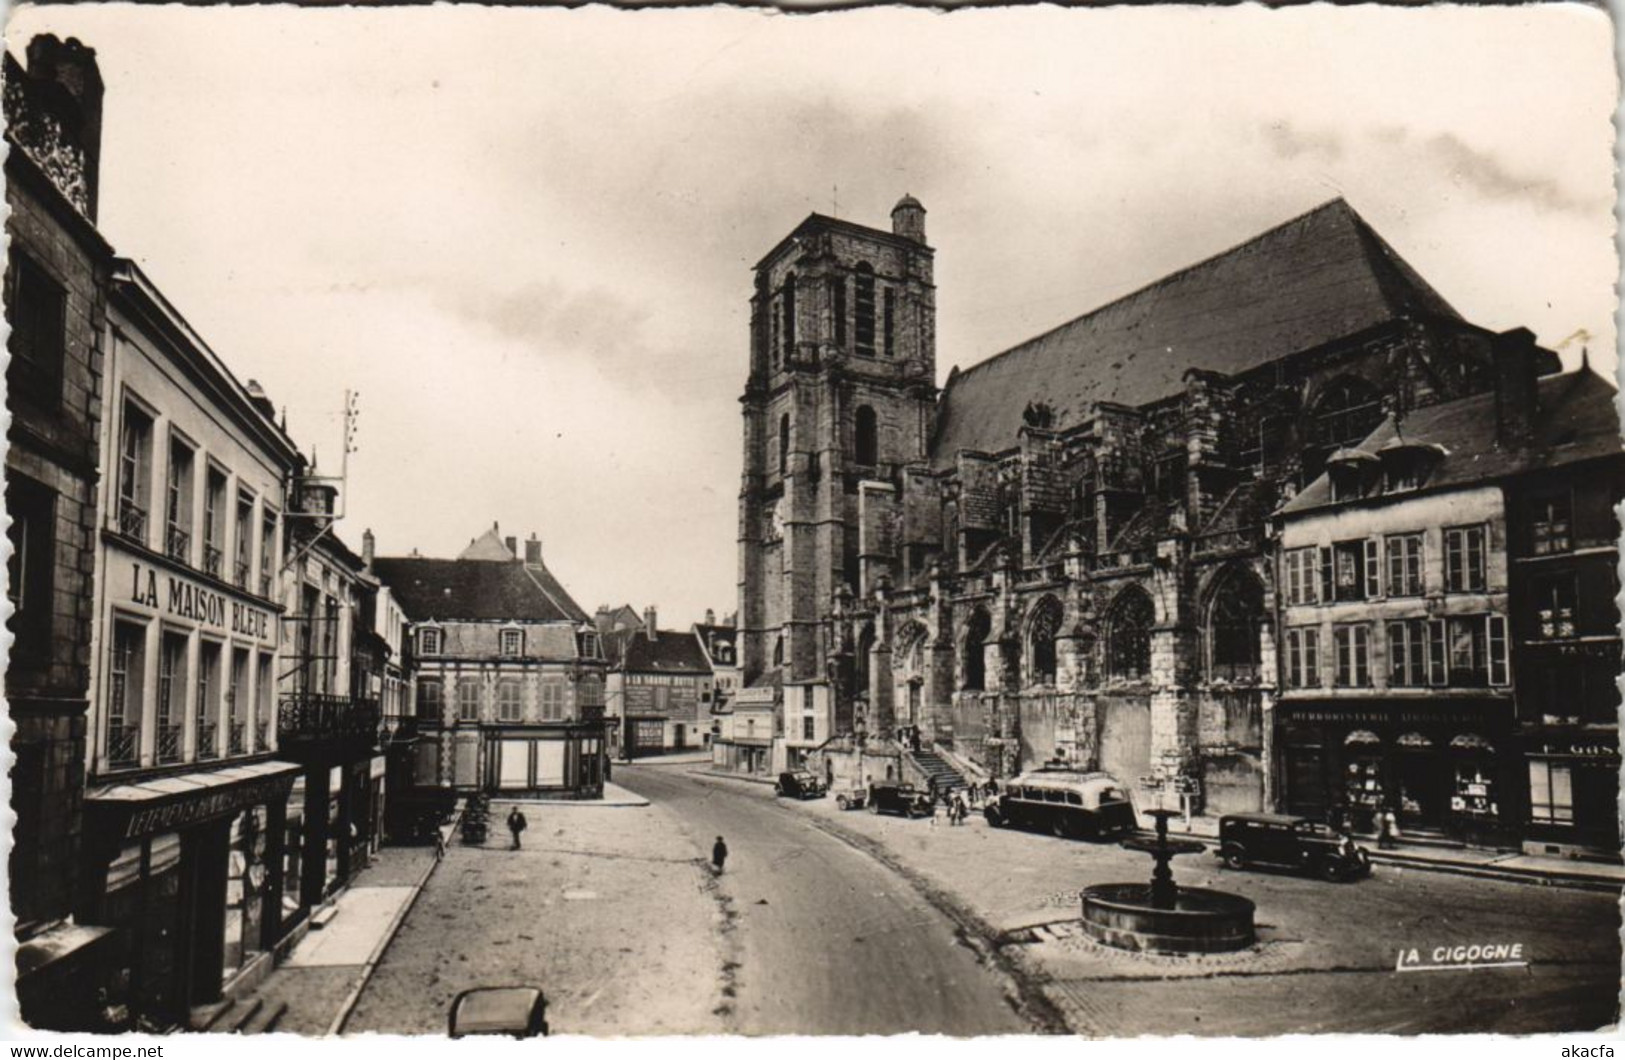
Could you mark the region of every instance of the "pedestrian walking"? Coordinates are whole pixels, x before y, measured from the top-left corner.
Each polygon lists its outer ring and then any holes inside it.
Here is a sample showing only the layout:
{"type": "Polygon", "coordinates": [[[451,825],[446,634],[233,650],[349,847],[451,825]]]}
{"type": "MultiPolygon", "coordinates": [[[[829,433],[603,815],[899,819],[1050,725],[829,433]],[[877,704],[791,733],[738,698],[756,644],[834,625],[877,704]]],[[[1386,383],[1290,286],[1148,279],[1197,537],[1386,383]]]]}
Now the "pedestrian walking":
{"type": "Polygon", "coordinates": [[[437,825],[434,829],[435,853],[435,858],[436,862],[443,860],[446,852],[446,842],[443,830],[437,825]]]}
{"type": "Polygon", "coordinates": [[[513,845],[512,849],[518,851],[521,847],[521,834],[529,824],[524,816],[516,806],[510,813],[507,819],[507,824],[512,836],[513,845]]]}
{"type": "Polygon", "coordinates": [[[956,794],[954,798],[954,825],[963,825],[963,824],[968,815],[968,807],[966,802],[962,795],[956,794]]]}
{"type": "Polygon", "coordinates": [[[712,863],[716,874],[721,875],[723,871],[725,862],[728,856],[728,849],[722,836],[717,836],[712,851],[712,863]]]}

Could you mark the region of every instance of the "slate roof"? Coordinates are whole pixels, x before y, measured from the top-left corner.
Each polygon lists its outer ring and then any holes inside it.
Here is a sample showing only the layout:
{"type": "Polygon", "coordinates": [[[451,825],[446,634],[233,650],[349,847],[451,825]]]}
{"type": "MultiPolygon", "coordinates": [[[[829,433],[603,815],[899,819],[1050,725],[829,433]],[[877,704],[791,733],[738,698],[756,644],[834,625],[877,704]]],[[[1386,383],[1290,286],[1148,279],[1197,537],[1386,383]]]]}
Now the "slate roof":
{"type": "Polygon", "coordinates": [[[693,631],[707,657],[715,664],[712,650],[706,647],[708,643],[717,646],[726,645],[728,649],[728,657],[721,665],[728,667],[737,665],[737,627],[702,623],[696,623],[693,627],[693,631]]]}
{"type": "Polygon", "coordinates": [[[587,616],[545,567],[525,564],[517,560],[453,560],[410,557],[377,558],[373,569],[381,581],[389,585],[405,613],[414,621],[441,620],[508,620],[526,622],[585,622],[587,616]]]}
{"type": "MultiPolygon", "coordinates": [[[[1441,445],[1445,453],[1422,485],[1427,490],[1485,483],[1526,472],[1623,453],[1615,387],[1587,367],[1539,379],[1538,408],[1530,445],[1506,448],[1498,443],[1494,392],[1489,392],[1416,410],[1397,425],[1391,416],[1355,448],[1373,454],[1399,434],[1409,443],[1441,445]]],[[[1324,473],[1281,509],[1283,515],[1293,515],[1332,504],[1329,478],[1324,473]]]]}
{"type": "Polygon", "coordinates": [[[1231,249],[1186,268],[950,377],[941,399],[932,459],[937,468],[952,467],[958,449],[999,452],[1014,446],[1028,402],[1046,401],[1055,413],[1054,427],[1063,430],[1077,426],[1091,403],[1108,402],[1140,407],[1183,390],[1183,373],[1192,368],[1235,374],[1402,317],[1460,317],[1343,199],[1336,199],[1231,249]]]}
{"type": "Polygon", "coordinates": [[[713,671],[697,639],[691,632],[657,630],[657,636],[652,642],[641,628],[633,634],[626,644],[623,660],[624,669],[629,672],[708,675],[713,671]]]}

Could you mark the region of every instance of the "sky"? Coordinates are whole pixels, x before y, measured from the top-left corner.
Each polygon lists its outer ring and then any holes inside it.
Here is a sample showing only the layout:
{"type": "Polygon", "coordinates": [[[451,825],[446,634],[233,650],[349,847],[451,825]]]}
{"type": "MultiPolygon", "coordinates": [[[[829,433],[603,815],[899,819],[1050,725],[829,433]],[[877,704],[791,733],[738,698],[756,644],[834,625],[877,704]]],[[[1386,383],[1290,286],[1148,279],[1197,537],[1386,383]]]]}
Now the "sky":
{"type": "Polygon", "coordinates": [[[342,536],[354,546],[370,526],[381,554],[453,556],[495,521],[505,535],[542,537],[546,561],[582,606],[656,604],[668,629],[737,607],[737,506],[751,265],[812,210],[883,228],[903,193],[922,200],[936,257],[939,379],[1339,195],[1344,197],[1469,320],[1494,330],[1526,325],[1566,359],[1614,371],[1613,64],[1607,15],[1589,8],[981,9],[946,14],[894,8],[800,15],[733,10],[231,9],[90,4],[16,10],[7,31],[14,53],[37,31],[77,37],[96,50],[106,85],[99,224],[120,254],[135,259],[242,379],[260,380],[324,471],[336,471],[344,390],[358,391],[361,412],[342,536]]]}

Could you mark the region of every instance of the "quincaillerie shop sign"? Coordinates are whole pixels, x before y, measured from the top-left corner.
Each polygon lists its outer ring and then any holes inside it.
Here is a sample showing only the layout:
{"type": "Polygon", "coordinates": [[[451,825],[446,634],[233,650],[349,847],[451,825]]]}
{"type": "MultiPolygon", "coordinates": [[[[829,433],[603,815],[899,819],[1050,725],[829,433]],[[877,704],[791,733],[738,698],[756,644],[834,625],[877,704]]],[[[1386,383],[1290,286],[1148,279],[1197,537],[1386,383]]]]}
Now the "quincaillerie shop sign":
{"type": "Polygon", "coordinates": [[[136,606],[173,617],[187,619],[221,632],[251,638],[267,645],[274,645],[276,626],[269,611],[171,572],[132,560],[125,584],[129,587],[125,601],[136,606]]]}
{"type": "Polygon", "coordinates": [[[170,831],[228,815],[253,806],[286,798],[293,784],[294,771],[285,774],[224,786],[217,790],[190,794],[180,800],[152,806],[142,805],[131,812],[123,832],[124,839],[128,840],[160,832],[170,831]]]}

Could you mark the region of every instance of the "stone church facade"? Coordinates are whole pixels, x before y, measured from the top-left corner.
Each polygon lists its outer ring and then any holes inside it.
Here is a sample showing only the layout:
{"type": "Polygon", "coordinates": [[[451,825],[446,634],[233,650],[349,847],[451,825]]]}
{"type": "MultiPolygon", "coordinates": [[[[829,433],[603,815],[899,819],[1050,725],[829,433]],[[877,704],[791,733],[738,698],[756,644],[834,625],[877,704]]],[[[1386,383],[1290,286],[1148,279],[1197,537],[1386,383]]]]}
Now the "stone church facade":
{"type": "Polygon", "coordinates": [[[923,206],[905,196],[888,232],[813,213],[756,265],[739,529],[741,667],[746,688],[776,690],[776,769],[816,762],[833,775],[843,754],[894,755],[909,776],[898,730],[911,728],[966,767],[1004,777],[1052,761],[1106,770],[1137,789],[1138,797],[1217,815],[1275,804],[1268,740],[1277,688],[1276,595],[1283,576],[1271,544],[1271,514],[1320,472],[1331,452],[1362,440],[1385,416],[1489,389],[1499,335],[1464,321],[1350,206],[1338,199],[949,377],[936,387],[935,294],[923,206]]]}

